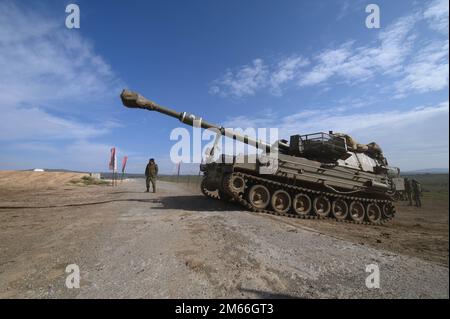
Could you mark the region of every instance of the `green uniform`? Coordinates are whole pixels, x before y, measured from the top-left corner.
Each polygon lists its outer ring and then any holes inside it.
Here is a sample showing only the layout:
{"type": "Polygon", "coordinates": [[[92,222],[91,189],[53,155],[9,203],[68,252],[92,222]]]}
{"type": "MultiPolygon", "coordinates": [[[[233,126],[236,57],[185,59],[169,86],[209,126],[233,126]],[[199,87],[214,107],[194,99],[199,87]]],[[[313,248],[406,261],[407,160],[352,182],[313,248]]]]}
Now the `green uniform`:
{"type": "Polygon", "coordinates": [[[420,183],[418,181],[414,180],[412,182],[412,188],[413,198],[415,202],[415,206],[417,207],[421,207],[421,198],[420,200],[421,194],[422,192],[420,183]]]}
{"type": "Polygon", "coordinates": [[[158,172],[158,165],[154,162],[149,162],[146,167],[145,173],[146,179],[146,186],[147,192],[149,192],[150,184],[151,183],[152,184],[152,188],[154,193],[156,192],[156,180],[158,172]]]}
{"type": "Polygon", "coordinates": [[[405,178],[405,192],[406,194],[408,202],[409,200],[409,205],[412,206],[412,181],[409,179],[405,178]]]}

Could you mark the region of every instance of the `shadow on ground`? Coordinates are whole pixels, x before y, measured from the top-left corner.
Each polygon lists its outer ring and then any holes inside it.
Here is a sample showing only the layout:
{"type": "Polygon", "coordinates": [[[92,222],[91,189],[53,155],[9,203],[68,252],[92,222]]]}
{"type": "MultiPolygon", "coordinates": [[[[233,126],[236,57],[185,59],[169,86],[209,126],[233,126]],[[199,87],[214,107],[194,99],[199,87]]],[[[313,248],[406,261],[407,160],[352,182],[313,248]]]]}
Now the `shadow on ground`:
{"type": "Polygon", "coordinates": [[[87,206],[105,204],[115,202],[136,202],[152,204],[161,204],[156,209],[170,209],[196,211],[231,211],[242,210],[242,207],[232,202],[226,202],[219,200],[208,198],[202,195],[189,195],[185,196],[170,196],[159,198],[152,198],[148,199],[136,198],[114,199],[99,201],[70,203],[61,205],[23,206],[0,206],[0,210],[7,209],[33,209],[56,208],[68,207],[87,206]]]}
{"type": "Polygon", "coordinates": [[[105,204],[115,202],[132,202],[155,203],[159,203],[161,202],[157,199],[134,199],[130,198],[132,199],[115,199],[100,201],[91,202],[75,203],[66,204],[58,205],[33,206],[0,206],[0,210],[21,209],[38,209],[55,208],[72,207],[87,206],[105,204]]]}
{"type": "Polygon", "coordinates": [[[232,202],[226,202],[219,200],[208,198],[202,195],[190,195],[188,196],[170,196],[161,198],[160,201],[163,207],[158,207],[158,209],[177,209],[195,211],[231,211],[242,210],[242,207],[232,202]]]}

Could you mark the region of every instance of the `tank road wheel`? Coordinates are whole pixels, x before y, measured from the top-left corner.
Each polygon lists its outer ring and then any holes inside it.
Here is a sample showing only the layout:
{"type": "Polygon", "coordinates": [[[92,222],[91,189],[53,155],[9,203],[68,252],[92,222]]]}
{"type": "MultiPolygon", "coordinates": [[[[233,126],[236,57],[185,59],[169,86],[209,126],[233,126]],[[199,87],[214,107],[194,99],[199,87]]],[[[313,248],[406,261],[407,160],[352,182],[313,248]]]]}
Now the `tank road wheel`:
{"type": "Polygon", "coordinates": [[[342,199],[338,199],[332,202],[332,213],[335,218],[340,221],[345,220],[348,215],[349,210],[348,207],[347,203],[343,200],[342,199]]]}
{"type": "Polygon", "coordinates": [[[389,203],[385,203],[382,207],[382,212],[385,218],[392,218],[393,216],[393,208],[391,204],[389,203]]]}
{"type": "Polygon", "coordinates": [[[270,193],[267,187],[266,187],[262,185],[258,184],[252,186],[249,191],[248,196],[249,203],[256,209],[265,209],[268,205],[270,201],[270,193]]]}
{"type": "Polygon", "coordinates": [[[290,209],[291,205],[291,199],[290,194],[283,190],[278,190],[273,193],[271,200],[271,205],[275,212],[280,213],[285,213],[290,209]]]}
{"type": "Polygon", "coordinates": [[[321,217],[327,217],[329,214],[331,210],[331,204],[329,200],[326,196],[319,196],[315,198],[313,204],[314,210],[317,215],[321,217]]]}
{"type": "Polygon", "coordinates": [[[353,201],[350,205],[350,216],[353,221],[358,222],[362,222],[364,221],[365,211],[364,207],[362,203],[358,201],[353,201]]]}
{"type": "Polygon", "coordinates": [[[381,218],[381,210],[378,205],[374,203],[370,203],[367,207],[367,217],[370,222],[375,223],[379,222],[381,218]]]}
{"type": "Polygon", "coordinates": [[[237,175],[233,175],[229,177],[228,186],[232,192],[239,194],[240,193],[244,192],[246,183],[243,177],[237,175]]]}
{"type": "Polygon", "coordinates": [[[294,197],[293,204],[293,211],[299,215],[304,216],[310,213],[312,207],[311,200],[309,196],[305,194],[298,194],[294,197]]]}

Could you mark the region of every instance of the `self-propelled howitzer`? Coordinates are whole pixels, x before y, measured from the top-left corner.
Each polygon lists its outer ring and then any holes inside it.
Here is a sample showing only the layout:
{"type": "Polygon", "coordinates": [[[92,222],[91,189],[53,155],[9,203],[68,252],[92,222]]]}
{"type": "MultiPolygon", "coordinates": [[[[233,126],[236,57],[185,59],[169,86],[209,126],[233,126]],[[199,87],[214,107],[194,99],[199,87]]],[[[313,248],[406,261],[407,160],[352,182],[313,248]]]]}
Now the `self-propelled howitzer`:
{"type": "MultiPolygon", "coordinates": [[[[300,218],[333,218],[339,221],[347,221],[356,223],[375,224],[383,223],[393,218],[395,213],[392,196],[395,190],[391,179],[399,175],[399,169],[389,166],[379,146],[375,143],[359,144],[346,134],[330,132],[291,136],[289,141],[280,140],[272,144],[208,122],[187,112],[178,112],[151,101],[132,91],[124,90],[121,95],[122,102],[127,107],[145,109],[162,113],[175,118],[185,124],[214,131],[218,137],[222,135],[255,147],[263,152],[258,155],[231,156],[223,154],[213,161],[208,161],[200,166],[203,176],[201,190],[206,196],[223,200],[232,200],[248,209],[255,211],[300,218]]],[[[213,146],[210,156],[217,149],[213,146]]]]}

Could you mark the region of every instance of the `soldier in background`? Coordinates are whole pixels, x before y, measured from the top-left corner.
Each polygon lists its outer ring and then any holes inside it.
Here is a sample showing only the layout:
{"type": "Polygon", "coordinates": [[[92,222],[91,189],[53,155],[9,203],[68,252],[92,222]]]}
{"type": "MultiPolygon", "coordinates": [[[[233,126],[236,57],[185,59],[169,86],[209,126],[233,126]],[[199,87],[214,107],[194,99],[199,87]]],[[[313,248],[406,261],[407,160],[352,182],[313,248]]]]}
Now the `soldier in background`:
{"type": "Polygon", "coordinates": [[[410,201],[409,202],[408,206],[412,206],[412,184],[410,179],[406,178],[405,179],[405,186],[406,200],[410,201]]]}
{"type": "Polygon", "coordinates": [[[421,184],[416,180],[412,180],[412,188],[413,198],[415,202],[415,206],[417,207],[421,207],[421,200],[420,198],[422,194],[421,184]]]}
{"type": "Polygon", "coordinates": [[[158,172],[158,166],[153,158],[152,157],[146,167],[145,173],[146,179],[146,192],[149,192],[150,184],[151,182],[153,193],[157,192],[156,191],[156,179],[158,172]]]}

